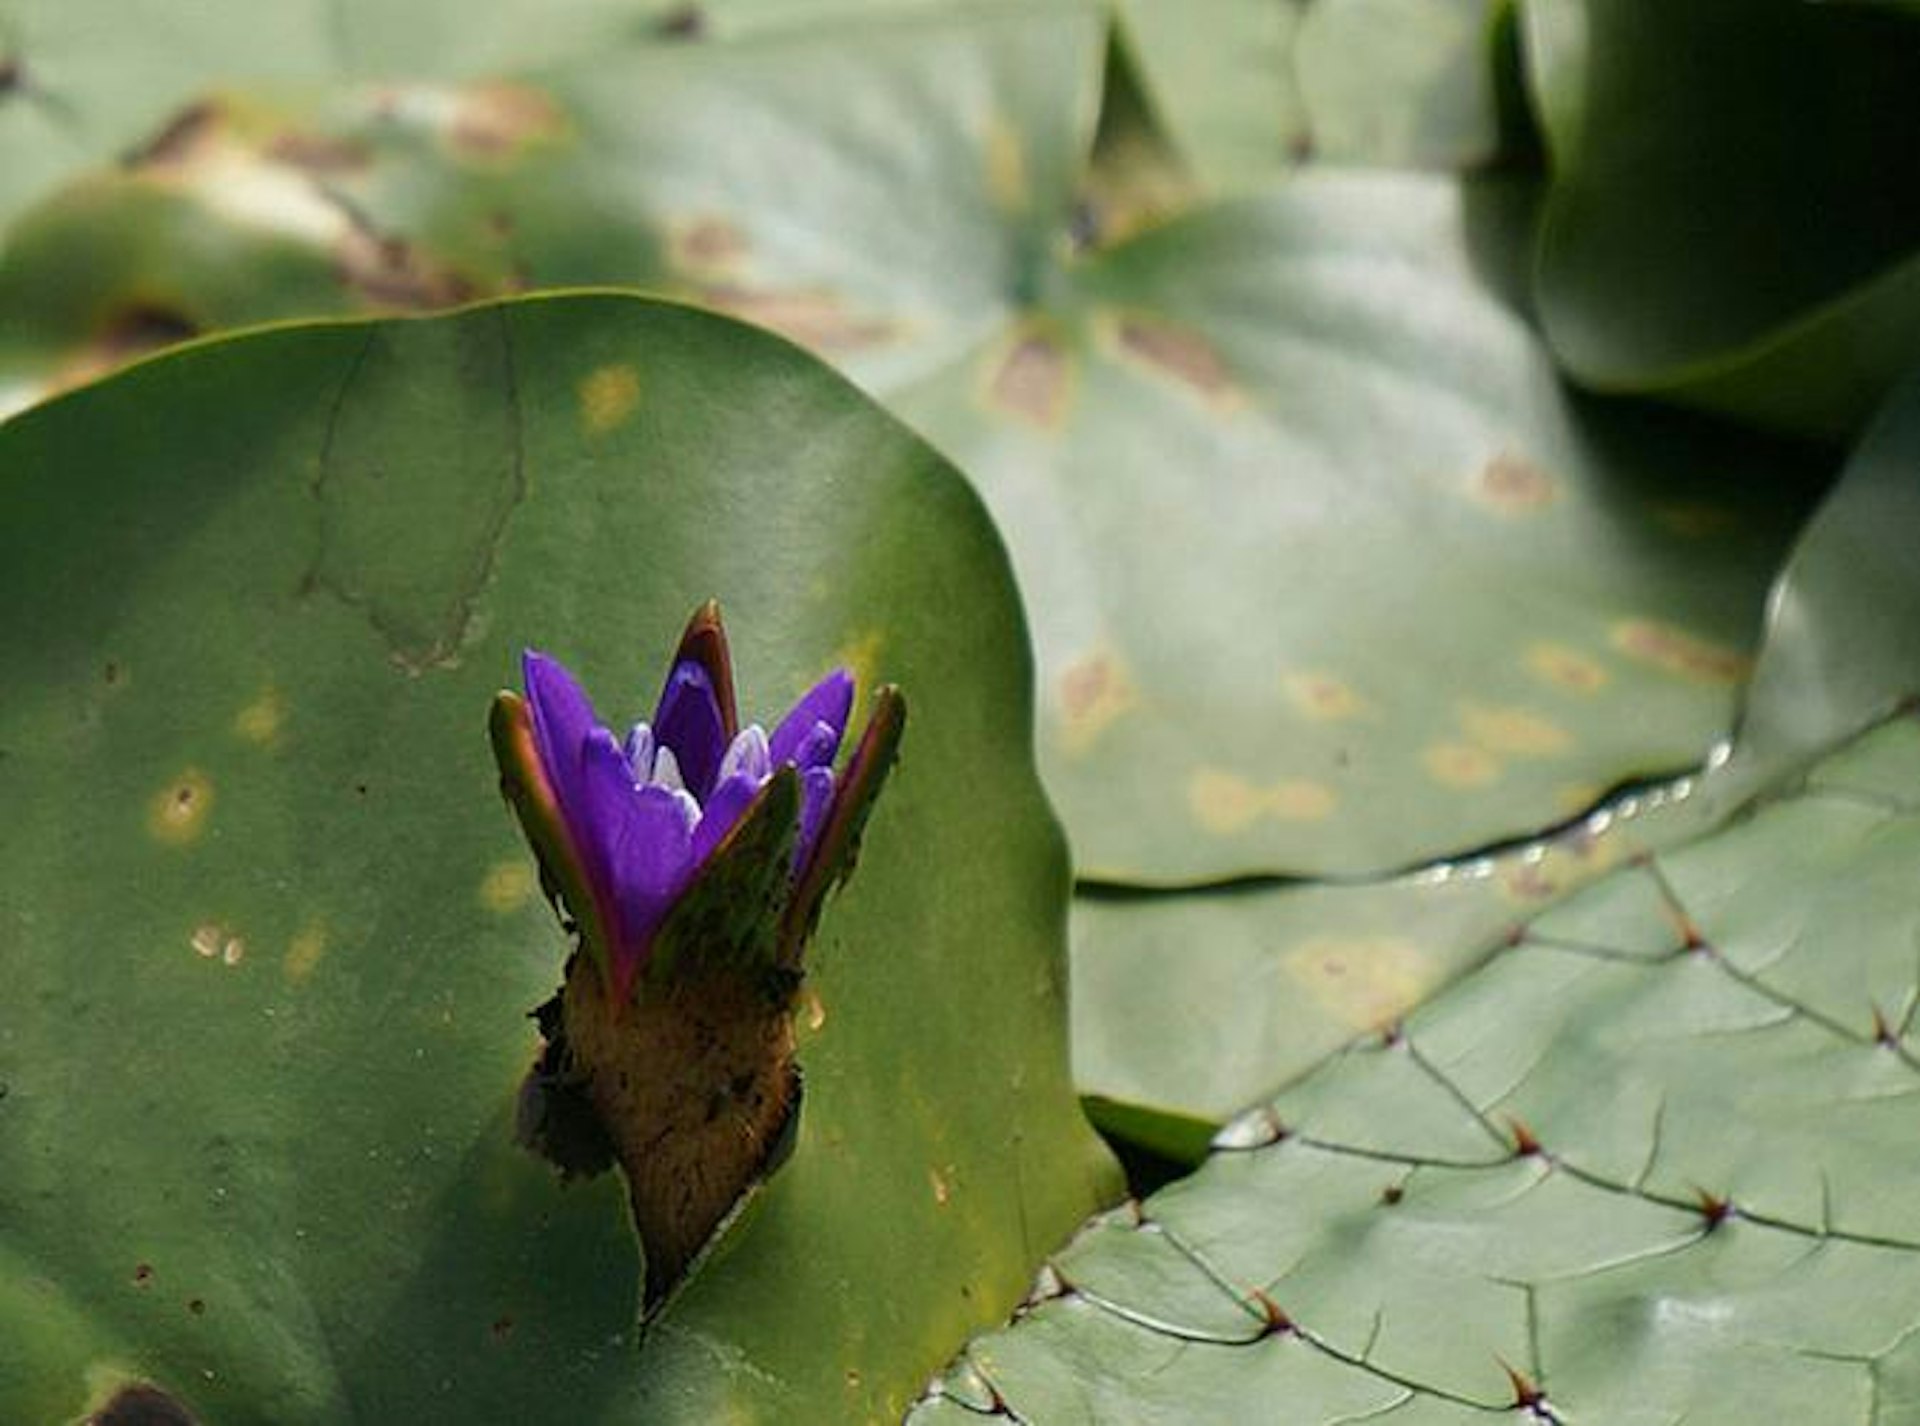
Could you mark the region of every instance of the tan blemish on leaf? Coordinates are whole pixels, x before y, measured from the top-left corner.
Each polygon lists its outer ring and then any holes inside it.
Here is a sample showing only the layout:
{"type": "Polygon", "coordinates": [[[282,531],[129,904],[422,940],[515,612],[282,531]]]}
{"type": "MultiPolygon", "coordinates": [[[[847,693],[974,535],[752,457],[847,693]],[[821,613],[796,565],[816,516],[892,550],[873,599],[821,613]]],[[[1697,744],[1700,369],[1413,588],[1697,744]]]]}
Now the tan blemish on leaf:
{"type": "Polygon", "coordinates": [[[1483,786],[1498,779],[1502,771],[1501,761],[1487,750],[1471,743],[1447,741],[1430,744],[1423,752],[1422,761],[1430,777],[1444,785],[1457,788],[1470,788],[1483,786]]]}
{"type": "Polygon", "coordinates": [[[1029,176],[1025,150],[1018,130],[1003,117],[995,115],[988,122],[985,133],[986,180],[988,193],[995,205],[1004,212],[1024,211],[1030,200],[1029,176]]]}
{"type": "Polygon", "coordinates": [[[1749,656],[1703,639],[1683,629],[1659,621],[1636,619],[1620,622],[1611,630],[1611,642],[1618,651],[1670,674],[1696,682],[1725,685],[1738,683],[1748,675],[1751,665],[1749,656]]]}
{"type": "Polygon", "coordinates": [[[1331,675],[1319,672],[1300,672],[1284,676],[1283,687],[1289,700],[1304,716],[1320,721],[1344,721],[1371,713],[1371,706],[1345,682],[1331,675]]]}
{"type": "Polygon", "coordinates": [[[1489,752],[1516,758],[1549,757],[1565,751],[1572,741],[1566,730],[1534,711],[1523,707],[1487,705],[1468,702],[1460,705],[1458,712],[1460,724],[1470,738],[1489,752]]]}
{"type": "Polygon", "coordinates": [[[208,99],[195,102],[170,117],[147,143],[132,152],[124,162],[132,169],[165,168],[187,162],[203,153],[226,121],[221,100],[208,99]]]}
{"type": "Polygon", "coordinates": [[[288,981],[297,985],[309,979],[325,953],[327,940],[324,927],[318,921],[308,923],[291,941],[282,961],[282,972],[288,981]]]}
{"type": "Polygon", "coordinates": [[[596,368],[581,379],[578,389],[581,426],[591,435],[603,435],[624,424],[638,406],[640,395],[640,384],[637,372],[630,364],[612,363],[596,368]]]}
{"type": "Polygon", "coordinates": [[[551,95],[525,84],[489,80],[457,91],[446,128],[446,140],[455,153],[464,158],[494,161],[518,156],[535,144],[557,139],[566,133],[568,126],[565,114],[551,95]]]}
{"type": "Polygon", "coordinates": [[[806,347],[827,354],[850,353],[897,340],[904,332],[903,325],[890,318],[862,316],[848,312],[843,297],[820,288],[779,290],[724,281],[695,288],[694,297],[714,309],[773,330],[806,347]]]}
{"type": "Polygon", "coordinates": [[[884,636],[879,630],[868,630],[850,636],[835,652],[830,662],[830,666],[846,668],[853,674],[857,689],[864,693],[875,686],[880,655],[884,644],[884,636]]]}
{"type": "Polygon", "coordinates": [[[669,263],[678,271],[691,276],[711,279],[736,274],[748,255],[749,245],[742,231],[729,220],[716,216],[702,216],[683,222],[670,224],[667,234],[667,255],[669,263]]]}
{"type": "Polygon", "coordinates": [[[826,1007],[815,990],[810,986],[803,989],[799,999],[799,1016],[801,1025],[810,1033],[817,1034],[824,1026],[827,1020],[826,1007]]]}
{"type": "Polygon", "coordinates": [[[466,277],[437,262],[406,240],[377,232],[357,218],[345,226],[331,247],[337,279],[378,309],[415,310],[452,305],[481,295],[480,289],[466,277]]]}
{"type": "Polygon", "coordinates": [[[938,1167],[930,1167],[928,1173],[935,1203],[940,1207],[945,1207],[951,1199],[951,1186],[949,1180],[938,1167]]]}
{"type": "Polygon", "coordinates": [[[1074,660],[1061,673],[1058,683],[1061,717],[1061,742],[1067,752],[1076,755],[1087,752],[1114,723],[1138,705],[1138,692],[1123,662],[1115,655],[1097,649],[1074,660]]]}
{"type": "Polygon", "coordinates": [[[1029,323],[1017,330],[1009,342],[990,352],[983,366],[980,399],[989,410],[1005,414],[1038,429],[1058,429],[1064,422],[1073,394],[1073,361],[1056,333],[1041,324],[1029,323]]]}
{"type": "Polygon", "coordinates": [[[498,862],[489,868],[480,884],[479,899],[486,910],[505,916],[517,911],[526,904],[535,889],[534,875],[524,858],[498,862]]]}
{"type": "Polygon", "coordinates": [[[1470,487],[1471,494],[1483,504],[1504,514],[1514,515],[1534,513],[1558,499],[1559,489],[1555,479],[1532,462],[1514,452],[1500,452],[1488,461],[1473,477],[1470,487]]]}
{"type": "Polygon", "coordinates": [[[1337,794],[1324,784],[1304,779],[1288,779],[1266,786],[1255,785],[1237,775],[1213,768],[1196,770],[1188,786],[1189,807],[1195,822],[1207,832],[1223,836],[1243,831],[1262,816],[1284,821],[1315,821],[1329,817],[1337,807],[1337,794]]]}
{"type": "Polygon", "coordinates": [[[1608,683],[1610,676],[1605,667],[1595,658],[1565,645],[1541,641],[1530,646],[1525,653],[1526,666],[1532,674],[1560,690],[1586,695],[1596,693],[1608,683]]]}
{"type": "Polygon", "coordinates": [[[276,690],[269,688],[240,710],[235,718],[233,726],[235,734],[245,741],[259,745],[269,745],[276,741],[285,719],[285,703],[276,690]]]}
{"type": "Polygon", "coordinates": [[[1304,939],[1284,955],[1283,964],[1288,974],[1339,1022],[1359,1031],[1385,1028],[1415,1006],[1429,985],[1431,973],[1427,959],[1413,942],[1393,936],[1344,937],[1321,935],[1304,939]]]}
{"type": "Polygon", "coordinates": [[[230,967],[238,965],[244,958],[246,949],[244,940],[238,936],[229,936],[222,945],[220,958],[224,964],[230,967]]]}
{"type": "Polygon", "coordinates": [[[195,768],[189,768],[154,795],[149,804],[147,822],[149,832],[160,841],[173,845],[183,845],[193,842],[202,832],[214,800],[214,789],[206,775],[195,768]]]}
{"type": "Polygon", "coordinates": [[[1196,329],[1155,316],[1136,312],[1105,313],[1095,326],[1104,347],[1126,364],[1158,378],[1169,379],[1217,411],[1226,412],[1239,407],[1244,397],[1214,345],[1196,329]]]}
{"type": "Polygon", "coordinates": [[[285,130],[269,140],[263,151],[268,160],[315,174],[334,177],[366,169],[372,160],[369,148],[359,140],[297,130],[285,130]]]}
{"type": "Polygon", "coordinates": [[[32,388],[19,407],[10,407],[0,392],[0,415],[100,378],[134,359],[199,335],[200,327],[187,315],[160,303],[136,300],[107,313],[91,339],[67,356],[38,387],[32,388]]]}

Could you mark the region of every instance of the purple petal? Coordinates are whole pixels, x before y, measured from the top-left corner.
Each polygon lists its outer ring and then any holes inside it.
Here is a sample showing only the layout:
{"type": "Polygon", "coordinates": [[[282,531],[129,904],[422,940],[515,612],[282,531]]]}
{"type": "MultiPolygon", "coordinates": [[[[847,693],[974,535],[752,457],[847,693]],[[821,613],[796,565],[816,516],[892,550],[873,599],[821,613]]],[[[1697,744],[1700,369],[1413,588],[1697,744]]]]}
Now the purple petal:
{"type": "Polygon", "coordinates": [[[600,725],[588,696],[562,664],[534,649],[523,652],[523,676],[537,749],[569,831],[584,854],[590,838],[583,809],[579,771],[581,750],[589,734],[600,725]]]}
{"type": "Polygon", "coordinates": [[[826,767],[813,767],[801,772],[801,802],[798,834],[795,845],[794,866],[796,873],[806,866],[834,802],[834,779],[831,769],[826,767]]]}
{"type": "Polygon", "coordinates": [[[804,771],[810,768],[830,765],[836,756],[842,736],[840,730],[824,722],[815,724],[800,741],[792,756],[792,761],[797,768],[804,771]]]}
{"type": "Polygon", "coordinates": [[[687,794],[653,786],[635,787],[625,754],[610,732],[597,728],[584,745],[581,762],[584,806],[601,863],[611,887],[619,924],[614,951],[616,963],[641,955],[647,939],[684,888],[691,867],[690,840],[698,810],[687,794]]]}
{"type": "Polygon", "coordinates": [[[727,743],[721,712],[708,671],[693,660],[682,660],[674,666],[663,689],[652,726],[657,743],[672,750],[689,791],[703,804],[711,793],[727,743]]]}
{"type": "Polygon", "coordinates": [[[832,761],[851,712],[855,678],[844,668],[832,671],[804,695],[775,729],[769,741],[771,758],[775,767],[787,761],[806,768],[798,755],[818,725],[824,724],[830,731],[830,746],[824,757],[815,762],[832,761]]]}
{"type": "Polygon", "coordinates": [[[721,779],[705,808],[692,840],[691,861],[694,867],[702,865],[754,801],[766,780],[741,772],[721,779]]]}

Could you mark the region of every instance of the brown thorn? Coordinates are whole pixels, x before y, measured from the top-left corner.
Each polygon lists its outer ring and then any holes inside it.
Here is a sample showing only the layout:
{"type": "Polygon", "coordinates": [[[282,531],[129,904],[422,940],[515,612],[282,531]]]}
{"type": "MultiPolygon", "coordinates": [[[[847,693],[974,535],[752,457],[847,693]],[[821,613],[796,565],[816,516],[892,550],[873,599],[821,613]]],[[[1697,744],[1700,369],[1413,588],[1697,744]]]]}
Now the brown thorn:
{"type": "Polygon", "coordinates": [[[1542,1155],[1542,1145],[1527,1125],[1516,1117],[1508,1116],[1508,1122],[1512,1134],[1515,1157],[1530,1157],[1542,1155]]]}
{"type": "Polygon", "coordinates": [[[1513,1408],[1531,1410],[1541,1405],[1545,1399],[1544,1393],[1530,1378],[1503,1359],[1500,1364],[1510,1380],[1514,1393],[1513,1408]]]}
{"type": "Polygon", "coordinates": [[[1714,1194],[1704,1189],[1696,1189],[1700,1212],[1705,1222],[1706,1230],[1710,1232],[1716,1229],[1734,1214],[1734,1206],[1730,1198],[1714,1194]]]}
{"type": "Polygon", "coordinates": [[[1267,1333],[1273,1335],[1287,1334],[1296,1330],[1292,1319],[1264,1290],[1256,1288],[1251,1291],[1251,1298],[1260,1311],[1265,1323],[1267,1333]]]}
{"type": "Polygon", "coordinates": [[[1899,1037],[1881,1009],[1877,1004],[1872,1007],[1872,1032],[1875,1042],[1884,1047],[1897,1048],[1899,1037]]]}

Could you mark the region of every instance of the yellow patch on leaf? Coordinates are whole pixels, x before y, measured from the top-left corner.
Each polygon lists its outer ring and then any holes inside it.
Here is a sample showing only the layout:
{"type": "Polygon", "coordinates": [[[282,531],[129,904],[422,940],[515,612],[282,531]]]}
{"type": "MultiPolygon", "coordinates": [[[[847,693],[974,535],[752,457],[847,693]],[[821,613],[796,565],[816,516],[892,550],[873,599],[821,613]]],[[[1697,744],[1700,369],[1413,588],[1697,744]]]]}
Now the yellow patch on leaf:
{"type": "Polygon", "coordinates": [[[1189,807],[1195,823],[1208,832],[1222,836],[1237,834],[1265,816],[1282,821],[1317,821],[1329,817],[1337,809],[1338,797],[1334,790],[1321,783],[1305,779],[1288,779],[1264,786],[1253,784],[1238,775],[1213,768],[1200,768],[1193,775],[1188,784],[1189,807]]]}
{"type": "Polygon", "coordinates": [[[1390,1025],[1416,1006],[1431,983],[1431,964],[1414,943],[1403,938],[1383,935],[1350,937],[1319,935],[1301,941],[1285,954],[1282,962],[1288,975],[1310,993],[1316,1002],[1338,1021],[1357,1030],[1380,1030],[1390,1025]]]}
{"type": "Polygon", "coordinates": [[[638,406],[641,393],[638,372],[629,364],[611,363],[597,368],[581,379],[578,388],[578,401],[582,426],[590,435],[599,436],[614,430],[626,422],[638,406]]]}

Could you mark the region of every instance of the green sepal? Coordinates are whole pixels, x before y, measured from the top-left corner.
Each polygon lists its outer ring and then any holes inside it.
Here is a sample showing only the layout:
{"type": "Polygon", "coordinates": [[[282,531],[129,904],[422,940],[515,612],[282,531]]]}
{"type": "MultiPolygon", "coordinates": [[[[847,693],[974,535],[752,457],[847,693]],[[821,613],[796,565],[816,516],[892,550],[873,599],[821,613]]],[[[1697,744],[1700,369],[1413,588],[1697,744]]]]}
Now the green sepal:
{"type": "MultiPolygon", "coordinates": [[[[800,783],[796,769],[790,764],[778,767],[723,841],[711,853],[660,928],[640,978],[644,984],[659,984],[717,967],[770,973],[778,970],[782,926],[793,879],[791,866],[799,819],[800,783]]],[[[795,986],[784,976],[773,976],[768,985],[770,997],[783,1000],[795,986]]]]}
{"type": "Polygon", "coordinates": [[[796,971],[828,890],[850,875],[856,860],[860,838],[873,805],[898,755],[906,718],[906,700],[896,685],[886,684],[874,691],[872,709],[861,738],[840,775],[833,810],[822,829],[807,866],[799,870],[781,930],[779,960],[788,969],[796,971]]]}
{"type": "Polygon", "coordinates": [[[490,738],[501,779],[501,790],[514,811],[539,864],[543,889],[564,922],[571,920],[584,947],[608,985],[612,985],[612,962],[606,916],[592,893],[582,860],[561,814],[558,799],[541,762],[526,701],[518,694],[502,689],[492,702],[489,719],[490,738]]]}

